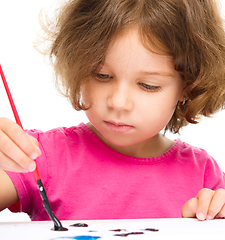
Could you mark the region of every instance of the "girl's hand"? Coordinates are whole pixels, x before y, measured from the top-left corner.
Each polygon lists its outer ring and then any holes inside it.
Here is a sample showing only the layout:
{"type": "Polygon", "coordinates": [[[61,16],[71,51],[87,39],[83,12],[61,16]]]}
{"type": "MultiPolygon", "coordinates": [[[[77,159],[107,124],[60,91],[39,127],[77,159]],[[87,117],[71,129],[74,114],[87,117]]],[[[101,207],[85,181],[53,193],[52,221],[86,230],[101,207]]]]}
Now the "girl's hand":
{"type": "Polygon", "coordinates": [[[41,152],[38,146],[38,141],[33,137],[25,133],[23,129],[19,125],[8,119],[4,118],[0,118],[0,169],[12,171],[17,172],[31,172],[35,170],[36,166],[34,159],[36,159],[41,153],[41,152]]]}
{"type": "Polygon", "coordinates": [[[215,191],[208,189],[204,188],[199,191],[195,198],[193,198],[186,202],[182,208],[182,217],[188,218],[192,218],[196,217],[200,220],[210,220],[216,218],[224,218],[225,216],[225,190],[223,189],[219,189],[215,191]]]}

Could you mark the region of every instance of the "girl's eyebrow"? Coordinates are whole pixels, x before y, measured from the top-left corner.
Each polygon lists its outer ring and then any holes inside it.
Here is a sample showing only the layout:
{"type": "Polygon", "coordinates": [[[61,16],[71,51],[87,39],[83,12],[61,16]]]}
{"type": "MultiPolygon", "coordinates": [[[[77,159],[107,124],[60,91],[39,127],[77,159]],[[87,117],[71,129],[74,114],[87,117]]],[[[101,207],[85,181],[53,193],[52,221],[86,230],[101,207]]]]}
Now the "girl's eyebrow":
{"type": "Polygon", "coordinates": [[[151,72],[147,71],[140,71],[139,73],[143,75],[159,75],[163,76],[174,77],[174,75],[173,74],[169,72],[159,71],[149,71],[151,72]]]}

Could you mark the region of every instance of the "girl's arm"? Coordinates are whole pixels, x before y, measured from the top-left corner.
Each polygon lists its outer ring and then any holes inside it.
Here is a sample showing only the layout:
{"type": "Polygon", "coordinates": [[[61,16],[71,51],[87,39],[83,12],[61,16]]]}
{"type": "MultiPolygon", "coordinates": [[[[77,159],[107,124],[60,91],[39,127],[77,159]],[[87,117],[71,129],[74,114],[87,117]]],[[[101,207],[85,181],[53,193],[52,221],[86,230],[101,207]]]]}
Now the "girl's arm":
{"type": "Polygon", "coordinates": [[[4,170],[0,169],[0,211],[1,211],[17,202],[19,199],[17,192],[13,183],[7,174],[4,170]]]}
{"type": "Polygon", "coordinates": [[[182,217],[188,218],[192,218],[196,217],[200,220],[210,220],[216,218],[224,218],[225,216],[225,190],[223,189],[219,189],[215,191],[214,191],[210,189],[204,188],[199,191],[199,192],[195,197],[186,202],[182,208],[182,217]]]}

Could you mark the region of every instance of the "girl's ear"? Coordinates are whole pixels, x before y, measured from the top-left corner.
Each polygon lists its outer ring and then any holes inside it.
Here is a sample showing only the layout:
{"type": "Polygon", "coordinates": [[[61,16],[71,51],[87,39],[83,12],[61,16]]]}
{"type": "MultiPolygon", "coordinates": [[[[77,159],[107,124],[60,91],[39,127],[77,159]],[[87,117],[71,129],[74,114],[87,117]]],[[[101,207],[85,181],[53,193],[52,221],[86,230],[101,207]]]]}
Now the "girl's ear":
{"type": "Polygon", "coordinates": [[[181,105],[185,105],[186,102],[189,98],[186,90],[183,90],[180,96],[179,101],[181,105]]]}

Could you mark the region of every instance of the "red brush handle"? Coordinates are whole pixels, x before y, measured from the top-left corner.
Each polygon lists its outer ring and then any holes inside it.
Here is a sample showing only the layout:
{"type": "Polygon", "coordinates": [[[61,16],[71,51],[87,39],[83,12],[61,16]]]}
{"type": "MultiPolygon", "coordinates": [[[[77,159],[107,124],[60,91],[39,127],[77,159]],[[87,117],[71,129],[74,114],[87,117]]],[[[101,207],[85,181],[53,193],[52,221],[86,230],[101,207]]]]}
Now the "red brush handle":
{"type": "MultiPolygon", "coordinates": [[[[11,107],[17,124],[22,128],[23,128],[16,108],[10,91],[4,74],[3,70],[1,66],[1,63],[0,66],[0,74],[6,91],[11,107]]],[[[38,171],[37,166],[33,173],[36,180],[36,182],[39,178],[40,180],[40,175],[38,171]]]]}

